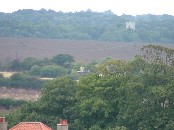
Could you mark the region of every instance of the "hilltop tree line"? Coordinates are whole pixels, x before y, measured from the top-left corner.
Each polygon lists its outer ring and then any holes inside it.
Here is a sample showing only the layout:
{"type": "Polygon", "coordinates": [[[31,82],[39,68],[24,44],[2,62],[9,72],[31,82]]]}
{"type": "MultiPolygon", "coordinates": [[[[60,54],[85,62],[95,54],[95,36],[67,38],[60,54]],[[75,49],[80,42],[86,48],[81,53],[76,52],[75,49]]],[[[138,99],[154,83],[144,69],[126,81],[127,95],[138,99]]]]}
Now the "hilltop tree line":
{"type": "Polygon", "coordinates": [[[137,42],[160,43],[174,43],[174,16],[166,15],[153,15],[149,14],[145,15],[132,16],[123,14],[124,15],[118,16],[116,15],[109,10],[104,12],[94,12],[90,10],[77,12],[71,13],[73,12],[56,12],[52,10],[48,10],[42,9],[37,11],[30,9],[23,10],[19,10],[12,13],[0,13],[0,36],[5,37],[27,37],[42,38],[65,39],[88,40],[116,41],[117,42],[137,42]],[[134,31],[130,29],[126,29],[125,23],[131,20],[136,23],[136,28],[134,31]]]}
{"type": "Polygon", "coordinates": [[[156,130],[170,130],[174,128],[174,111],[173,113],[174,104],[174,50],[159,46],[149,45],[142,48],[142,53],[140,56],[136,56],[133,61],[128,61],[109,59],[104,60],[102,63],[96,65],[92,72],[80,78],[78,82],[66,77],[61,77],[48,82],[44,86],[42,90],[42,96],[38,101],[25,104],[18,110],[7,115],[6,117],[10,127],[22,121],[40,121],[46,124],[55,130],[56,130],[56,125],[60,119],[68,119],[70,129],[73,130],[156,130]]]}

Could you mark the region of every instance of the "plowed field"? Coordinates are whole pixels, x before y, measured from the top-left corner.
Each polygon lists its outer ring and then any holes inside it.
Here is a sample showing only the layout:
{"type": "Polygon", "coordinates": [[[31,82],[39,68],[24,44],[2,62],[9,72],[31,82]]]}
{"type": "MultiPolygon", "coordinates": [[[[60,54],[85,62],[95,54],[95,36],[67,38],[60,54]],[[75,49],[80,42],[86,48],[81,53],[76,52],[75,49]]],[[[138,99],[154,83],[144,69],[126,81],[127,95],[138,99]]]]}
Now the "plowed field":
{"type": "Polygon", "coordinates": [[[73,56],[74,56],[74,58],[80,62],[85,63],[91,62],[93,60],[99,61],[109,57],[119,59],[129,60],[139,53],[139,49],[145,44],[131,43],[125,43],[109,42],[95,41],[65,40],[44,39],[28,38],[10,38],[0,37],[0,62],[3,63],[16,59],[23,59],[28,57],[45,58],[49,58],[58,54],[69,54],[73,56]]]}

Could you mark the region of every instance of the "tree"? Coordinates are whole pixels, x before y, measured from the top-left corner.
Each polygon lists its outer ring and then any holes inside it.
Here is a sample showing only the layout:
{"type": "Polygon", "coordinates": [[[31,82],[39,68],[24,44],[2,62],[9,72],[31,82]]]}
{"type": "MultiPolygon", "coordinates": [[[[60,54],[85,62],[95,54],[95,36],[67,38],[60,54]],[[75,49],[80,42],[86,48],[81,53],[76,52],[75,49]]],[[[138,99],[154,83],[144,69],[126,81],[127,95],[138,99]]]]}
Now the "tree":
{"type": "MultiPolygon", "coordinates": [[[[42,77],[52,77],[50,78],[56,77],[60,77],[66,75],[67,72],[65,68],[61,66],[57,65],[50,65],[46,66],[40,67],[40,72],[39,70],[40,73],[38,74],[42,77]]],[[[37,69],[36,67],[35,69],[37,69]]]]}
{"type": "MultiPolygon", "coordinates": [[[[133,61],[129,64],[130,68],[140,68],[133,71],[137,73],[131,73],[131,77],[119,90],[119,108],[120,110],[118,118],[118,124],[125,126],[129,129],[139,129],[139,130],[143,129],[154,130],[152,129],[164,130],[171,129],[173,125],[173,114],[172,110],[174,106],[173,105],[173,100],[174,86],[173,82],[174,78],[173,79],[174,70],[173,66],[170,65],[171,61],[166,63],[166,60],[158,60],[159,58],[158,56],[156,60],[156,52],[159,52],[157,46],[156,50],[152,50],[152,52],[146,56],[144,60],[142,59],[142,62],[133,61]],[[141,63],[145,63],[144,65],[141,63]]],[[[160,57],[163,54],[157,53],[160,57]]],[[[165,59],[164,54],[161,58],[165,59]]]]}
{"type": "Polygon", "coordinates": [[[109,125],[112,129],[113,128],[117,126],[117,118],[119,111],[118,105],[119,105],[117,96],[117,92],[120,87],[124,84],[127,78],[126,74],[125,76],[126,70],[126,61],[110,60],[103,63],[98,66],[98,71],[91,74],[87,75],[79,80],[78,87],[77,100],[78,98],[77,107],[77,111],[78,109],[80,114],[79,121],[81,125],[82,123],[84,127],[89,128],[91,127],[91,129],[95,128],[100,129],[98,128],[104,129],[108,127],[109,125]]]}
{"type": "Polygon", "coordinates": [[[39,80],[39,79],[29,75],[27,75],[23,73],[17,73],[13,74],[9,79],[6,79],[6,85],[4,82],[4,85],[8,86],[12,86],[16,88],[26,88],[30,89],[28,88],[32,89],[30,88],[35,89],[40,89],[43,85],[45,81],[41,80],[39,80]]]}
{"type": "Polygon", "coordinates": [[[19,60],[14,60],[9,63],[8,64],[8,68],[13,71],[19,71],[23,70],[23,66],[19,60]]]}
{"type": "Polygon", "coordinates": [[[155,63],[155,64],[157,63],[161,63],[169,65],[173,65],[174,59],[174,50],[170,48],[160,46],[156,45],[146,45],[148,46],[143,46],[141,50],[142,54],[141,53],[141,57],[147,61],[148,62],[152,64],[155,63]]]}
{"type": "Polygon", "coordinates": [[[73,56],[72,56],[68,54],[61,54],[54,56],[51,60],[52,62],[57,64],[58,65],[68,68],[70,68],[72,63],[73,61],[74,63],[74,59],[73,56]]]}
{"type": "Polygon", "coordinates": [[[39,60],[36,60],[38,59],[31,57],[29,57],[25,59],[20,63],[22,64],[24,69],[26,70],[30,70],[32,66],[37,65],[39,65],[39,60]]]}
{"type": "Polygon", "coordinates": [[[38,65],[33,65],[35,66],[32,66],[30,71],[31,75],[38,76],[40,76],[41,71],[40,73],[41,69],[38,65]]]}
{"type": "Polygon", "coordinates": [[[101,64],[97,66],[99,75],[100,74],[107,75],[113,75],[118,76],[125,75],[127,70],[126,69],[126,63],[127,65],[126,61],[122,60],[117,60],[109,59],[105,61],[101,64]]]}
{"type": "Polygon", "coordinates": [[[40,106],[41,111],[46,115],[50,116],[54,116],[56,115],[59,119],[66,118],[71,124],[74,120],[74,115],[76,114],[75,105],[77,101],[76,97],[75,95],[77,90],[76,81],[71,80],[70,78],[63,77],[51,81],[46,84],[42,91],[42,96],[40,100],[41,105],[40,106]]]}
{"type": "Polygon", "coordinates": [[[69,124],[71,129],[71,124],[73,124],[74,116],[72,115],[76,114],[74,105],[75,105],[77,100],[75,95],[77,89],[76,82],[70,79],[65,77],[61,77],[48,82],[44,87],[42,90],[42,94],[41,99],[35,102],[31,102],[24,105],[19,109],[13,113],[13,112],[8,115],[7,114],[7,119],[9,122],[9,126],[13,126],[13,125],[22,121],[28,121],[32,122],[33,121],[42,122],[46,124],[52,128],[56,129],[56,125],[60,119],[64,118],[68,119],[69,124]]]}
{"type": "MultiPolygon", "coordinates": [[[[156,51],[158,56],[162,56],[161,59],[168,57],[167,53],[161,52],[167,55],[159,54],[158,47],[152,49],[152,53],[148,54],[145,58],[138,56],[132,61],[127,62],[125,61],[108,59],[104,61],[96,67],[96,71],[80,78],[78,82],[74,81],[69,78],[62,77],[48,82],[42,90],[42,96],[40,100],[34,103],[22,107],[15,115],[10,118],[10,122],[12,119],[19,120],[31,120],[34,116],[38,117],[32,120],[39,119],[47,124],[51,126],[55,123],[49,119],[54,119],[67,118],[70,122],[70,126],[72,130],[77,130],[86,129],[93,130],[108,129],[112,130],[116,129],[141,130],[169,130],[174,128],[174,114],[173,110],[174,106],[174,70],[172,58],[169,58],[171,60],[160,60],[156,59],[156,51]]],[[[172,57],[172,55],[168,56],[172,57]]]]}

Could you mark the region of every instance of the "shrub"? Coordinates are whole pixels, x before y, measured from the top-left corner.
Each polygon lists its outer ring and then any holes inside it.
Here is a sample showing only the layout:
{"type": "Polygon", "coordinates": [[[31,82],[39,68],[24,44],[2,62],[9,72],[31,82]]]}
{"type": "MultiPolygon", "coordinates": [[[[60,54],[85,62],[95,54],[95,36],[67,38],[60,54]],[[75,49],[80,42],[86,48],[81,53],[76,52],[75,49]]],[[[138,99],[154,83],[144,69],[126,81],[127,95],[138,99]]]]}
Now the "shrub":
{"type": "Polygon", "coordinates": [[[11,107],[18,107],[24,104],[25,103],[27,102],[23,100],[13,100],[8,98],[6,99],[0,98],[0,106],[5,108],[8,109],[11,107]]]}
{"type": "Polygon", "coordinates": [[[45,66],[41,68],[40,72],[40,76],[43,77],[50,77],[50,78],[63,76],[67,73],[65,68],[58,65],[47,65],[49,66],[45,66]]]}

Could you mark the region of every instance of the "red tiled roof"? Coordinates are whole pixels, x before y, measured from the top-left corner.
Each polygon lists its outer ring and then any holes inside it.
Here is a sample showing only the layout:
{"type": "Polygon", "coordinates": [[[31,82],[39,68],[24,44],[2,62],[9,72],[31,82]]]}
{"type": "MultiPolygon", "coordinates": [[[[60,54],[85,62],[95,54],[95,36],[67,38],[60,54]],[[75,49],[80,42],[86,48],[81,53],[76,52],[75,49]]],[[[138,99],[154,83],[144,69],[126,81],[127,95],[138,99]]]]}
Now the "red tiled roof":
{"type": "Polygon", "coordinates": [[[10,129],[8,130],[52,130],[52,129],[40,122],[22,122],[18,124],[10,129]]]}

